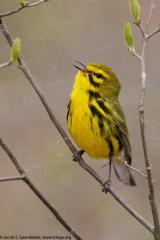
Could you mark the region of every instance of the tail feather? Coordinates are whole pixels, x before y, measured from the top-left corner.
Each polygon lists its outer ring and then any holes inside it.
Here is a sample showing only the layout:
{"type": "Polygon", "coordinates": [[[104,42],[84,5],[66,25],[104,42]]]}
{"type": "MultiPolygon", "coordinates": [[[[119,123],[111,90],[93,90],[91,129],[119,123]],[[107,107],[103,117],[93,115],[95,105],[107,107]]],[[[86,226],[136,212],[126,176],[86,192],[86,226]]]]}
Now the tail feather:
{"type": "Polygon", "coordinates": [[[132,186],[136,186],[136,183],[131,173],[129,168],[123,163],[121,161],[121,164],[117,163],[113,161],[112,161],[116,175],[119,180],[120,181],[124,184],[132,186]]]}

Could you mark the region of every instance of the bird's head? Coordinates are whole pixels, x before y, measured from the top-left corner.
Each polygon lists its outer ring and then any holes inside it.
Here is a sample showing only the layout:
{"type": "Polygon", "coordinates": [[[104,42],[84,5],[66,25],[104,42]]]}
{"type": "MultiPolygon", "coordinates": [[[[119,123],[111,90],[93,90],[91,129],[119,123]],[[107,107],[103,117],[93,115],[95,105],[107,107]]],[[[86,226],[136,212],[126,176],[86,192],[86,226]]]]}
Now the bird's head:
{"type": "Polygon", "coordinates": [[[76,61],[74,65],[79,71],[77,75],[76,76],[75,87],[80,86],[86,90],[88,89],[89,90],[98,91],[101,96],[107,98],[117,98],[119,94],[121,86],[115,74],[110,68],[103,64],[95,62],[91,62],[86,64],[86,65],[78,61],[76,61]]]}

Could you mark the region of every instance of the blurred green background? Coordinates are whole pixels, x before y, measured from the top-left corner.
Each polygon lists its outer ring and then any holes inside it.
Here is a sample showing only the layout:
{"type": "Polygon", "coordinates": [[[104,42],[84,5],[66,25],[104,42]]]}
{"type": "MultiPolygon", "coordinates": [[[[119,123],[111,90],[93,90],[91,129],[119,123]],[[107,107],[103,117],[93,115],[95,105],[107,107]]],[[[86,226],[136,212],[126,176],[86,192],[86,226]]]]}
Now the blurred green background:
{"type": "MultiPolygon", "coordinates": [[[[66,125],[66,107],[75,76],[77,70],[71,65],[75,59],[85,63],[91,61],[99,61],[111,67],[116,73],[122,85],[120,101],[124,110],[129,130],[133,154],[133,166],[145,173],[145,169],[139,128],[138,107],[141,84],[141,69],[140,62],[128,52],[123,36],[123,26],[128,21],[133,22],[129,9],[128,0],[116,0],[112,1],[102,0],[52,0],[37,7],[25,9],[18,13],[3,19],[13,38],[20,37],[22,45],[22,56],[45,95],[54,113],[61,124],[68,133],[66,125]]],[[[12,150],[35,184],[46,197],[60,212],[65,219],[86,239],[115,240],[115,239],[132,240],[138,239],[145,240],[153,239],[152,235],[109,195],[102,194],[100,185],[76,163],[72,161],[72,154],[51,122],[38,97],[23,74],[17,67],[17,62],[7,68],[0,69],[0,128],[1,136],[12,150]]],[[[0,235],[8,235],[70,235],[64,228],[24,183],[20,181],[6,182],[0,184],[0,235]]],[[[147,89],[145,102],[146,130],[147,143],[150,160],[153,165],[153,178],[157,179],[155,187],[158,207],[160,203],[160,169],[159,156],[160,134],[160,88],[159,80],[160,70],[159,66],[160,58],[159,44],[160,40],[160,35],[158,34],[148,42],[146,59],[147,75],[147,89]]],[[[146,179],[133,172],[138,186],[133,188],[122,185],[113,174],[112,186],[129,204],[152,224],[152,219],[148,197],[148,188],[146,179]]],[[[0,148],[0,177],[18,175],[11,161],[0,148]]],[[[106,180],[109,169],[101,167],[108,161],[94,161],[84,155],[86,162],[96,170],[106,180]]],[[[2,33],[0,31],[0,63],[6,62],[9,57],[10,49],[2,33]]],[[[155,0],[156,4],[150,27],[151,32],[158,27],[160,20],[160,2],[155,0]]],[[[18,0],[0,0],[0,12],[12,10],[19,6],[18,0]]],[[[136,50],[140,54],[142,41],[141,35],[137,28],[132,23],[132,28],[136,50]]],[[[142,11],[141,16],[143,28],[145,26],[151,1],[141,0],[142,11]]]]}

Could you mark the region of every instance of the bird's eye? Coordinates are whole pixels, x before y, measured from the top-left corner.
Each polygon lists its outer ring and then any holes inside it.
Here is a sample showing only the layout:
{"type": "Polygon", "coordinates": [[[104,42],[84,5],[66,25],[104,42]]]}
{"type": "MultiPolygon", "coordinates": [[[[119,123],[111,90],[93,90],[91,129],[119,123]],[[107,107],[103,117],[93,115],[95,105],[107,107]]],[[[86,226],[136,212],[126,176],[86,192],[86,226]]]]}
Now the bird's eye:
{"type": "Polygon", "coordinates": [[[98,73],[96,74],[97,78],[102,78],[104,76],[100,73],[98,73]]]}

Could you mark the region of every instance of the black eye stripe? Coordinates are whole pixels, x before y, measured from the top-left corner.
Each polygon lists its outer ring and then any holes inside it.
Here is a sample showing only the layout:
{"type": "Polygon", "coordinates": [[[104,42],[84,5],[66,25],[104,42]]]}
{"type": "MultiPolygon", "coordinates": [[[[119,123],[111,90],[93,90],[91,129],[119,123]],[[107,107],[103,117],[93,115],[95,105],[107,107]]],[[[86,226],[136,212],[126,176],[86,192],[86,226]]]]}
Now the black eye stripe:
{"type": "Polygon", "coordinates": [[[95,87],[99,87],[100,85],[100,83],[94,81],[93,76],[92,78],[92,74],[87,75],[89,76],[89,80],[91,84],[95,87]]]}

